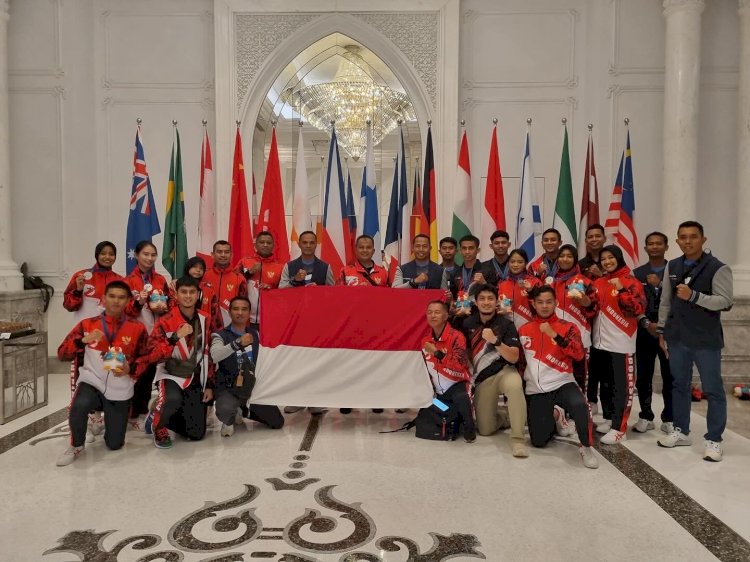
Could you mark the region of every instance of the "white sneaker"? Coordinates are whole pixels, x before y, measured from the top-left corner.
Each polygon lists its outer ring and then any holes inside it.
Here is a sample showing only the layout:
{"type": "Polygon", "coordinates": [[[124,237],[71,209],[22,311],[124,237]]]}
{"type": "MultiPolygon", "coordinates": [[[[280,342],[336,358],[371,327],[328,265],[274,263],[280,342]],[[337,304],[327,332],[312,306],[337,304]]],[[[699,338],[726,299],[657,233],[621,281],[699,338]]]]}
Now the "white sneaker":
{"type": "Polygon", "coordinates": [[[244,420],[242,412],[242,410],[239,406],[236,411],[236,414],[234,420],[234,425],[244,425],[244,420]]]}
{"type": "Polygon", "coordinates": [[[230,437],[233,435],[234,431],[234,425],[232,425],[222,424],[220,432],[221,436],[226,437],[230,437]]]}
{"type": "Polygon", "coordinates": [[[673,422],[662,422],[660,429],[663,433],[668,434],[672,433],[674,430],[674,426],[673,422]]]}
{"type": "Polygon", "coordinates": [[[623,442],[627,439],[626,433],[612,429],[601,438],[600,443],[608,445],[612,445],[623,442]]]}
{"type": "Polygon", "coordinates": [[[655,426],[653,422],[642,418],[639,418],[635,425],[632,427],[633,431],[640,433],[644,433],[650,430],[654,430],[655,426]]]}
{"type": "Polygon", "coordinates": [[[597,469],[599,466],[598,460],[595,455],[592,447],[579,446],[579,452],[582,458],[583,463],[585,467],[593,469],[597,469]]]}
{"type": "Polygon", "coordinates": [[[90,428],[87,428],[85,440],[86,443],[92,443],[95,441],[95,437],[93,433],[90,428]]]}
{"type": "Polygon", "coordinates": [[[721,444],[720,442],[706,440],[704,444],[704,454],[703,459],[707,461],[716,462],[721,462],[723,455],[721,444]]]}
{"type": "Polygon", "coordinates": [[[133,431],[142,432],[144,431],[145,415],[140,415],[136,418],[130,419],[128,421],[127,431],[133,431]]]}
{"type": "Polygon", "coordinates": [[[218,426],[219,422],[218,418],[216,417],[215,410],[215,406],[209,406],[206,419],[206,427],[212,429],[218,426]]]}
{"type": "Polygon", "coordinates": [[[604,421],[596,426],[596,432],[603,434],[606,434],[611,430],[612,426],[612,421],[610,420],[604,420],[604,421]]]}
{"type": "Polygon", "coordinates": [[[566,418],[565,412],[562,408],[558,406],[554,406],[554,414],[557,435],[564,437],[570,436],[575,433],[575,429],[571,427],[566,418]]]}
{"type": "Polygon", "coordinates": [[[679,428],[675,428],[672,432],[666,436],[659,439],[657,442],[660,447],[671,448],[678,446],[688,446],[692,445],[692,441],[689,435],[684,435],[679,428]]]}
{"type": "Polygon", "coordinates": [[[287,414],[291,414],[296,413],[303,410],[305,408],[302,406],[286,406],[284,409],[284,413],[287,414]]]}
{"type": "Polygon", "coordinates": [[[60,467],[69,465],[73,463],[78,456],[84,451],[84,446],[77,447],[69,446],[58,458],[56,462],[56,466],[60,467]]]}
{"type": "Polygon", "coordinates": [[[590,402],[588,403],[589,407],[591,416],[592,417],[598,414],[598,403],[594,402],[590,402]]]}
{"type": "Polygon", "coordinates": [[[94,436],[98,436],[104,432],[104,420],[103,415],[99,412],[89,415],[89,421],[88,426],[91,432],[94,436]]]}

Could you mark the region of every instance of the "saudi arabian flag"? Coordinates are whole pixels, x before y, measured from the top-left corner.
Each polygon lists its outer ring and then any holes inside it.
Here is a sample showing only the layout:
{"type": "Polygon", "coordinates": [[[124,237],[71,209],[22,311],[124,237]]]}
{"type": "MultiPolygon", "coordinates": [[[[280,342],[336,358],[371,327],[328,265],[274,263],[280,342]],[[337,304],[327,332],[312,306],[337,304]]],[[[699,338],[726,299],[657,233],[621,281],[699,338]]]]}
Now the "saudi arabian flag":
{"type": "Polygon", "coordinates": [[[181,277],[188,257],[185,223],[184,198],[182,176],[181,155],[179,133],[175,124],[174,130],[175,134],[171,158],[167,195],[167,211],[165,223],[162,257],[162,264],[173,279],[181,277]]]}
{"type": "Polygon", "coordinates": [[[577,244],[576,223],[573,199],[571,172],[569,155],[567,125],[565,126],[564,133],[564,139],[561,159],[559,179],[556,198],[555,211],[553,222],[553,227],[560,231],[563,244],[577,244]]]}
{"type": "MultiPolygon", "coordinates": [[[[472,198],[470,165],[468,143],[466,133],[464,130],[460,147],[457,171],[455,197],[452,224],[452,237],[459,241],[464,236],[471,233],[474,227],[473,206],[472,198]]],[[[457,252],[455,262],[460,265],[464,264],[460,252],[457,252]]]]}

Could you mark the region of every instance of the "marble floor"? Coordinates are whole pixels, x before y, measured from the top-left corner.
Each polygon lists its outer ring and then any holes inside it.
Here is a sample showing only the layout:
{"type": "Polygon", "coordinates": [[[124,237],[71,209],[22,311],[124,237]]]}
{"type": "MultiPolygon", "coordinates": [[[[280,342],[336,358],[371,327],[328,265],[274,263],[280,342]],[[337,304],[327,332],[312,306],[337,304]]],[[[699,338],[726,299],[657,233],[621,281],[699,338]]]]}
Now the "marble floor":
{"type": "MultiPolygon", "coordinates": [[[[173,450],[156,450],[147,436],[129,432],[123,451],[107,452],[100,438],[71,467],[55,468],[54,461],[67,444],[64,409],[67,376],[57,375],[50,378],[50,406],[0,428],[0,562],[144,561],[376,561],[488,560],[493,561],[750,560],[750,490],[747,486],[750,439],[729,429],[725,436],[725,461],[717,464],[703,462],[700,455],[705,419],[693,414],[695,445],[670,451],[656,447],[657,432],[630,435],[625,445],[599,447],[600,468],[596,471],[583,468],[573,439],[561,439],[523,459],[511,458],[507,433],[477,439],[474,444],[430,442],[416,439],[412,433],[378,433],[401,426],[411,414],[356,412],[347,417],[333,411],[315,418],[304,412],[288,415],[284,429],[275,431],[248,422],[227,439],[212,431],[203,442],[193,443],[176,439],[173,450]]],[[[746,415],[750,403],[737,405],[746,415]]]]}

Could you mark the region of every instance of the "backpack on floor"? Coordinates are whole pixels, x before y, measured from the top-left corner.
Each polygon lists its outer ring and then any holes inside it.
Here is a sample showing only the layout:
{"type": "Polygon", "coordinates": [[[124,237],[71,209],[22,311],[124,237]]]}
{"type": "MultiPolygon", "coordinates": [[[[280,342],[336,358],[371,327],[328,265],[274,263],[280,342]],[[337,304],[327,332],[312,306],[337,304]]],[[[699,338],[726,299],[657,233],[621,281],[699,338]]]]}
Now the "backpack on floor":
{"type": "Polygon", "coordinates": [[[433,404],[426,408],[420,409],[416,417],[412,420],[406,423],[399,429],[388,431],[382,431],[379,433],[392,433],[402,431],[407,431],[415,426],[415,436],[422,439],[446,441],[455,440],[459,434],[459,429],[458,416],[453,407],[451,402],[441,399],[444,404],[448,406],[448,410],[443,411],[433,404]]]}

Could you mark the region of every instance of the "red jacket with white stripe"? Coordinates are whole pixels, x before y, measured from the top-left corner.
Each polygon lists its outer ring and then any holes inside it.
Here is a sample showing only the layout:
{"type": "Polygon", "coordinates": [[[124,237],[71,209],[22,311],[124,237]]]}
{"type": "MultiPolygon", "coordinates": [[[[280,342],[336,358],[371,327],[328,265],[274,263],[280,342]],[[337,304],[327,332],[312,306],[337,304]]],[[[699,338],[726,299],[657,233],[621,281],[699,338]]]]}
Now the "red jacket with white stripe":
{"type": "Polygon", "coordinates": [[[529,321],[535,316],[529,300],[528,294],[532,289],[542,285],[541,281],[529,273],[524,273],[517,276],[511,275],[509,278],[498,283],[499,301],[501,305],[504,298],[510,299],[512,304],[512,312],[509,318],[512,319],[516,327],[519,328],[529,321]],[[518,284],[522,281],[527,281],[530,286],[527,290],[518,284]]]}
{"type": "Polygon", "coordinates": [[[387,270],[383,267],[377,264],[373,264],[373,267],[369,277],[372,281],[372,283],[368,280],[368,273],[359,261],[355,260],[354,264],[345,266],[341,271],[341,275],[337,284],[341,285],[356,286],[370,286],[389,287],[389,275],[387,270]]]}
{"type": "Polygon", "coordinates": [[[465,337],[461,332],[447,323],[441,334],[436,337],[433,332],[422,340],[422,350],[426,343],[432,343],[438,350],[433,354],[423,352],[425,360],[433,385],[438,393],[442,394],[457,382],[471,382],[465,337]]]}
{"type": "MultiPolygon", "coordinates": [[[[261,291],[269,290],[278,288],[281,279],[281,275],[285,264],[277,262],[274,256],[263,257],[256,253],[255,256],[244,258],[237,264],[236,271],[239,273],[247,280],[246,285],[247,296],[251,302],[251,312],[250,323],[259,323],[260,299],[260,295],[261,291]],[[250,274],[250,270],[257,264],[260,264],[260,271],[254,274],[250,274]]],[[[224,325],[227,325],[231,320],[226,312],[223,312],[224,316],[224,325]]]]}
{"type": "Polygon", "coordinates": [[[64,292],[63,305],[65,309],[74,313],[74,320],[80,321],[99,314],[104,310],[101,302],[106,286],[110,282],[124,278],[110,269],[103,268],[96,263],[92,268],[81,270],[73,274],[64,292]],[[79,291],[76,287],[76,278],[80,275],[85,275],[89,274],[90,278],[85,280],[83,289],[79,291]]]}
{"type": "MultiPolygon", "coordinates": [[[[230,268],[220,269],[214,266],[206,271],[201,281],[200,285],[202,300],[199,306],[200,310],[211,318],[214,323],[219,323],[223,326],[231,322],[229,314],[229,303],[233,297],[247,295],[247,282],[244,276],[237,271],[230,268]]],[[[253,313],[258,306],[253,301],[253,313]]]]}
{"type": "MultiPolygon", "coordinates": [[[[193,377],[183,378],[172,375],[166,370],[165,361],[171,357],[184,360],[189,359],[194,349],[195,333],[178,339],[176,344],[172,344],[168,339],[187,321],[181,313],[179,306],[176,306],[158,320],[148,340],[147,353],[139,360],[139,372],[145,369],[149,364],[157,363],[155,382],[163,379],[172,380],[183,388],[189,387],[193,377]]],[[[211,332],[211,323],[209,317],[200,310],[196,310],[202,333],[202,348],[197,351],[195,360],[201,364],[200,381],[203,389],[214,387],[214,366],[210,359],[209,352],[211,332]]]]}
{"type": "Polygon", "coordinates": [[[524,353],[525,365],[523,369],[523,376],[526,383],[525,394],[537,394],[551,392],[570,382],[575,383],[573,372],[573,362],[582,360],[585,354],[579,330],[573,323],[560,319],[554,315],[549,318],[543,319],[536,317],[531,321],[519,328],[519,339],[524,353]],[[557,335],[554,339],[543,333],[539,327],[546,321],[557,335]]]}
{"type": "Polygon", "coordinates": [[[129,400],[133,395],[134,383],[142,371],[136,371],[137,360],[146,353],[147,335],[145,327],[138,321],[128,318],[124,315],[119,319],[108,316],[97,315],[83,320],[75,326],[60,345],[57,353],[60,360],[72,360],[83,352],[83,363],[79,366],[77,384],[85,382],[100,391],[107,399],[115,401],[129,400]],[[129,376],[117,376],[104,369],[103,355],[107,352],[110,346],[121,348],[129,366],[129,376]],[[83,337],[97,329],[106,335],[97,342],[92,342],[87,345],[82,342],[83,337]],[[112,341],[107,341],[106,334],[112,336],[112,341]],[[105,330],[104,322],[108,323],[105,330]]]}
{"type": "Polygon", "coordinates": [[[641,283],[631,273],[629,267],[625,266],[616,271],[602,276],[594,281],[593,286],[594,290],[591,296],[592,302],[596,315],[593,322],[592,337],[592,345],[598,349],[617,353],[632,354],[636,352],[636,338],[638,323],[638,316],[644,314],[646,303],[645,294],[641,283]],[[620,291],[610,282],[616,278],[620,280],[623,287],[620,291]]]}
{"type": "Polygon", "coordinates": [[[584,347],[588,349],[591,345],[591,323],[592,311],[582,306],[569,295],[570,290],[582,286],[583,293],[591,297],[593,290],[593,284],[591,280],[580,272],[577,265],[573,270],[556,273],[552,286],[555,290],[557,303],[556,314],[560,318],[574,323],[579,330],[584,347]]]}
{"type": "Polygon", "coordinates": [[[137,266],[124,280],[129,286],[133,294],[133,298],[129,302],[125,310],[126,314],[131,317],[137,319],[144,324],[150,335],[157,318],[163,314],[156,314],[150,309],[148,300],[145,304],[141,304],[138,300],[138,295],[144,288],[146,284],[150,284],[152,288],[149,292],[149,298],[154,291],[158,291],[162,294],[168,296],[167,305],[169,311],[176,305],[174,294],[170,289],[166,279],[160,274],[152,270],[149,274],[143,274],[137,266]]]}

